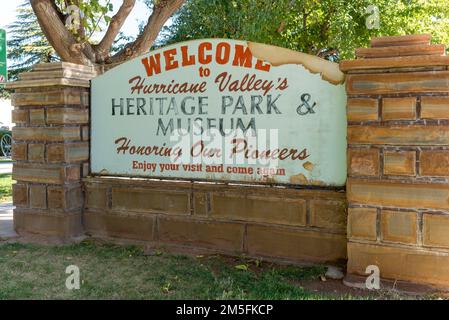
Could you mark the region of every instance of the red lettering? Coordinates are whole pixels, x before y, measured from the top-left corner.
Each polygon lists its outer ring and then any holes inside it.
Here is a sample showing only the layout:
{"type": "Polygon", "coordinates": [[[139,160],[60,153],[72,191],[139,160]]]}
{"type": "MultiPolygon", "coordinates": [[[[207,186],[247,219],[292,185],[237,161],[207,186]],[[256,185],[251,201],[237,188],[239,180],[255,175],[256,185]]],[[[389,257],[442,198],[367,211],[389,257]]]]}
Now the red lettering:
{"type": "Polygon", "coordinates": [[[188,46],[181,46],[182,60],[182,66],[187,66],[196,64],[195,63],[195,56],[193,55],[188,55],[188,46]]]}
{"type": "Polygon", "coordinates": [[[218,44],[216,50],[216,62],[219,64],[225,64],[229,61],[230,53],[230,48],[231,48],[229,44],[225,42],[222,42],[218,44]]]}
{"type": "Polygon", "coordinates": [[[178,48],[173,48],[149,55],[140,60],[145,68],[148,77],[161,73],[161,55],[163,55],[165,71],[176,69],[181,66],[184,67],[194,65],[198,62],[199,64],[204,65],[210,64],[214,61],[219,65],[225,65],[232,62],[232,66],[238,67],[253,68],[262,71],[270,71],[271,66],[268,62],[258,59],[253,65],[253,56],[250,49],[246,46],[241,44],[236,44],[231,57],[231,44],[228,42],[218,42],[215,47],[211,41],[205,41],[198,44],[196,52],[189,53],[189,45],[183,45],[178,48]]]}
{"type": "Polygon", "coordinates": [[[152,76],[155,72],[155,74],[159,74],[161,71],[160,56],[159,52],[155,54],[150,56],[142,59],[141,61],[144,66],[146,70],[147,76],[152,76]]]}
{"type": "Polygon", "coordinates": [[[177,52],[175,47],[174,49],[167,50],[163,52],[165,59],[165,69],[166,71],[178,68],[178,62],[174,59],[177,52]]]}
{"type": "Polygon", "coordinates": [[[212,44],[209,42],[203,42],[199,45],[198,52],[198,59],[199,63],[204,64],[209,64],[212,60],[212,55],[208,54],[206,55],[205,51],[207,50],[208,51],[212,50],[212,44]]]}
{"type": "Polygon", "coordinates": [[[235,52],[233,62],[233,66],[243,66],[249,68],[253,67],[252,66],[252,57],[253,57],[249,48],[247,46],[246,48],[242,45],[235,45],[235,52]]]}
{"type": "Polygon", "coordinates": [[[267,71],[267,73],[270,69],[271,65],[268,63],[263,62],[262,60],[258,59],[255,66],[255,69],[263,71],[267,71]]]}

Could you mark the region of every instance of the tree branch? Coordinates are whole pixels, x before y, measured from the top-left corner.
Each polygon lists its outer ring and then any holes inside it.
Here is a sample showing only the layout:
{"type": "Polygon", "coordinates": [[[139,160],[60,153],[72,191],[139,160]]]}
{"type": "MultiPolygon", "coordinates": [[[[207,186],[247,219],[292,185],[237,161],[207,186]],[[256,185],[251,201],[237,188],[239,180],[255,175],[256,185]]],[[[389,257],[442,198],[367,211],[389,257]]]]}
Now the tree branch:
{"type": "Polygon", "coordinates": [[[86,56],[84,52],[89,52],[90,45],[82,44],[77,43],[74,37],[66,27],[61,19],[60,12],[58,11],[54,1],[50,0],[31,0],[31,4],[42,30],[49,42],[63,61],[87,65],[92,65],[92,60],[86,56]]]}
{"type": "Polygon", "coordinates": [[[118,63],[128,59],[136,57],[148,51],[151,47],[164,24],[185,1],[186,0],[154,0],[153,12],[149,18],[147,24],[142,32],[133,43],[128,44],[125,48],[120,51],[108,60],[108,63],[118,63]]]}
{"type": "MultiPolygon", "coordinates": [[[[67,16],[62,13],[57,6],[54,0],[30,0],[34,12],[42,30],[50,44],[63,61],[86,65],[110,63],[120,63],[128,59],[141,55],[149,50],[164,24],[170,17],[186,0],[153,0],[154,5],[152,13],[148,20],[147,24],[136,40],[128,45],[111,58],[109,58],[110,49],[117,35],[135,4],[136,0],[123,0],[123,4],[111,20],[105,35],[101,41],[97,46],[93,46],[86,40],[78,42],[73,34],[66,28],[65,23],[67,16]]],[[[84,34],[84,29],[82,25],[78,31],[78,36],[84,34]]],[[[74,0],[77,4],[79,0],[74,0]]]]}
{"type": "Polygon", "coordinates": [[[136,0],[124,0],[120,8],[116,14],[112,18],[109,25],[107,30],[103,38],[97,46],[93,46],[97,56],[97,62],[101,62],[105,60],[109,55],[110,48],[128,16],[132,10],[135,4],[136,0]]]}

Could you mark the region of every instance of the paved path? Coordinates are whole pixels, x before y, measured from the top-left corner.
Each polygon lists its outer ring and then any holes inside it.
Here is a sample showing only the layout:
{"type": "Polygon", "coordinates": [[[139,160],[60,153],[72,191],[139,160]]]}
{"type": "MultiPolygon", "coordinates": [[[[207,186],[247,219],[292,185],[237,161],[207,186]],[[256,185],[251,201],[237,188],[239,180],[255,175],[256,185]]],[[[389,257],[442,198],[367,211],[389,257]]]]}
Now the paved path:
{"type": "Polygon", "coordinates": [[[14,208],[11,203],[0,203],[0,240],[5,240],[11,238],[13,238],[18,236],[15,232],[13,228],[13,208],[14,208]]]}
{"type": "Polygon", "coordinates": [[[0,174],[7,173],[11,173],[12,171],[12,162],[8,163],[0,162],[0,174]]]}

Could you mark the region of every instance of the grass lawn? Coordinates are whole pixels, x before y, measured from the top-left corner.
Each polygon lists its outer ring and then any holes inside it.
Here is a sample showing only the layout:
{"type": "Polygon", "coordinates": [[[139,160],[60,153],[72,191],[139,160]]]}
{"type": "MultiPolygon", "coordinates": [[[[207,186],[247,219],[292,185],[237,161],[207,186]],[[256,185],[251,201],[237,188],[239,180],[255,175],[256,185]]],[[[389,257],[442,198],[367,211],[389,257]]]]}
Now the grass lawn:
{"type": "Polygon", "coordinates": [[[11,202],[12,200],[12,176],[9,172],[5,174],[0,174],[0,202],[11,202]]]}
{"type": "Polygon", "coordinates": [[[301,267],[281,266],[262,261],[216,256],[197,256],[175,255],[156,251],[153,255],[145,255],[142,247],[108,245],[86,240],[78,244],[66,246],[52,246],[4,243],[0,245],[0,299],[347,299],[370,298],[346,293],[318,293],[301,286],[308,281],[316,281],[325,271],[325,267],[301,267]],[[65,270],[68,265],[76,265],[80,268],[81,286],[79,290],[68,290],[65,286],[66,276],[65,270]]]}

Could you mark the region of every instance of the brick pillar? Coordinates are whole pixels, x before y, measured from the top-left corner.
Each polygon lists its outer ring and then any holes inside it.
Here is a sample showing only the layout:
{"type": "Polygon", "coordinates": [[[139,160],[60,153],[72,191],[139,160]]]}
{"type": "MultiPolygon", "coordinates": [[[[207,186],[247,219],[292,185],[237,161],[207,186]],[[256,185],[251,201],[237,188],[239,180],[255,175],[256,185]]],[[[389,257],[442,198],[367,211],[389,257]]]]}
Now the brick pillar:
{"type": "Polygon", "coordinates": [[[449,287],[449,64],[449,57],[445,56],[445,47],[441,45],[430,45],[430,35],[373,38],[370,48],[356,49],[357,60],[341,62],[341,70],[347,74],[348,156],[348,171],[347,196],[349,205],[348,222],[348,279],[353,275],[365,275],[367,265],[378,265],[382,278],[403,280],[449,287]]]}
{"type": "Polygon", "coordinates": [[[79,235],[83,232],[82,219],[83,198],[81,180],[88,172],[89,150],[89,81],[94,75],[93,68],[67,63],[36,64],[30,72],[20,74],[20,80],[9,84],[8,87],[15,90],[12,100],[13,109],[12,120],[15,124],[13,135],[12,157],[14,161],[13,170],[13,179],[17,181],[13,186],[13,202],[16,207],[14,211],[14,228],[18,234],[38,234],[63,238],[79,235]]]}

